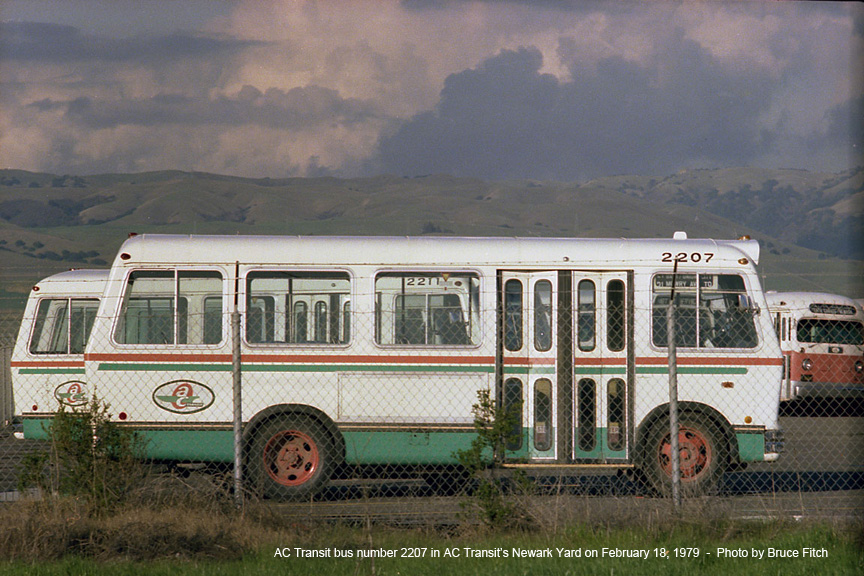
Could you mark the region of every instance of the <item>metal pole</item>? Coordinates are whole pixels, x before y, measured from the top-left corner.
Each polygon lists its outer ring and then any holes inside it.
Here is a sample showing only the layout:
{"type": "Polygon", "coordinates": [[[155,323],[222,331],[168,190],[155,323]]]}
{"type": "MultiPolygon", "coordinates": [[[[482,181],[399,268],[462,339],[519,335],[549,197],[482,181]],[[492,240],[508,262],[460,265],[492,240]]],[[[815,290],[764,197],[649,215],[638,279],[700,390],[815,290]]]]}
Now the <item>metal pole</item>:
{"type": "Polygon", "coordinates": [[[233,414],[234,469],[234,494],[237,507],[242,507],[243,501],[242,478],[242,407],[241,384],[241,316],[239,310],[239,262],[235,266],[235,280],[234,303],[231,319],[232,351],[233,414]]]}
{"type": "Polygon", "coordinates": [[[681,504],[680,483],[680,462],[679,439],[677,366],[676,331],[675,321],[676,301],[675,287],[677,276],[677,261],[673,273],[672,287],[667,314],[667,334],[668,356],[669,389],[670,442],[672,473],[672,493],[673,505],[676,510],[680,509],[681,504]]]}

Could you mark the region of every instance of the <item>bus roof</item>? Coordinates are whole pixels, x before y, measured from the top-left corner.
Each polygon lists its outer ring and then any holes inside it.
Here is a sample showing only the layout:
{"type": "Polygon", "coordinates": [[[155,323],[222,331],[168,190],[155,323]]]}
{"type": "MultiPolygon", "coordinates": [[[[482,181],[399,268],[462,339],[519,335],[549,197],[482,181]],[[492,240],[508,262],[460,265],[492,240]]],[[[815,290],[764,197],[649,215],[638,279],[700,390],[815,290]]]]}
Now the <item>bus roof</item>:
{"type": "Polygon", "coordinates": [[[725,240],[677,238],[673,239],[616,239],[485,237],[256,236],[226,236],[142,234],[131,236],[121,247],[114,265],[176,263],[207,264],[240,262],[244,264],[284,264],[318,266],[323,263],[349,265],[404,265],[408,261],[416,265],[453,265],[560,266],[564,263],[619,267],[626,265],[659,265],[664,253],[678,254],[711,253],[711,265],[739,267],[741,258],[746,258],[754,264],[758,264],[759,246],[755,240],[725,240]]]}
{"type": "Polygon", "coordinates": [[[77,269],[58,273],[40,280],[33,288],[33,292],[37,292],[42,295],[58,295],[94,297],[101,296],[109,275],[109,269],[77,269]]]}
{"type": "Polygon", "coordinates": [[[770,291],[765,294],[768,306],[770,311],[793,310],[809,312],[814,310],[810,307],[824,305],[850,307],[855,310],[855,314],[842,314],[847,316],[852,315],[864,318],[864,311],[861,304],[852,299],[842,295],[818,292],[780,292],[770,291]]]}

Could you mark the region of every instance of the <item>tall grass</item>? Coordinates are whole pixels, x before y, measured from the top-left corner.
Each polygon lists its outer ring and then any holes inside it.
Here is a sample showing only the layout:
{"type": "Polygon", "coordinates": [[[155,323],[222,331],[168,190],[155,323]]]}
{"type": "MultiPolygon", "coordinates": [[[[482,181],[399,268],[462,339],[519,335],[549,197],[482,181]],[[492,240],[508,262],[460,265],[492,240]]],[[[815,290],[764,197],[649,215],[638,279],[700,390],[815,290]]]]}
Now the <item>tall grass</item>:
{"type": "Polygon", "coordinates": [[[859,527],[778,523],[731,523],[718,530],[709,525],[677,527],[673,523],[656,532],[644,528],[582,525],[571,526],[554,535],[544,532],[492,532],[475,526],[443,531],[432,528],[411,529],[376,526],[371,535],[364,527],[337,525],[289,526],[274,524],[272,516],[205,519],[207,515],[189,517],[189,510],[178,516],[161,518],[144,513],[123,520],[116,518],[103,528],[115,534],[113,553],[100,557],[86,556],[86,546],[51,560],[32,558],[0,563],[0,572],[13,575],[78,575],[91,574],[156,575],[325,574],[329,576],[371,574],[379,575],[469,574],[488,575],[535,574],[670,574],[674,575],[713,574],[853,575],[864,569],[859,527]],[[827,558],[718,558],[717,548],[753,550],[801,550],[809,548],[827,551],[827,558]],[[648,550],[649,559],[602,557],[603,549],[648,550]],[[598,558],[569,558],[558,555],[558,549],[598,550],[598,558]],[[552,558],[513,557],[520,550],[547,550],[552,550],[552,558]],[[395,558],[358,558],[359,551],[371,549],[395,554],[395,558]],[[297,558],[297,549],[331,552],[329,558],[297,558]],[[492,557],[470,557],[468,550],[499,551],[492,557]],[[675,548],[691,550],[689,557],[675,557],[675,548]],[[421,550],[420,557],[406,557],[406,550],[421,550]],[[353,557],[332,558],[336,550],[353,557]],[[658,557],[657,550],[665,550],[668,558],[658,557]],[[287,558],[279,551],[288,549],[293,555],[287,558]],[[691,555],[694,548],[699,550],[698,558],[691,555]],[[120,532],[135,532],[121,538],[120,532]],[[146,547],[147,554],[135,555],[146,547]]]}

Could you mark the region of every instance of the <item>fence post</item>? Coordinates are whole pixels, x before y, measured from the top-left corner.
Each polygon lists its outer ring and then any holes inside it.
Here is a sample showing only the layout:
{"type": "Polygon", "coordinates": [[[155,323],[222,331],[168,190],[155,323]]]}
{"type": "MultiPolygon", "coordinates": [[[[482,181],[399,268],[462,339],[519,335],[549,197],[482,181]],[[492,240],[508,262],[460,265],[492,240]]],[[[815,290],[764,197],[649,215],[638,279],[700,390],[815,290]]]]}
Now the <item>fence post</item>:
{"type": "Polygon", "coordinates": [[[242,405],[241,382],[242,378],[241,365],[241,316],[239,310],[239,262],[235,266],[235,285],[233,310],[231,316],[232,354],[233,415],[234,472],[234,490],[235,502],[238,508],[242,506],[243,502],[242,477],[242,405]]]}
{"type": "Polygon", "coordinates": [[[676,332],[675,322],[676,302],[675,286],[677,277],[677,261],[673,271],[672,287],[667,312],[667,335],[668,357],[669,387],[670,446],[670,454],[672,469],[672,495],[673,505],[676,510],[680,509],[681,504],[680,483],[680,462],[678,404],[677,363],[676,332]]]}

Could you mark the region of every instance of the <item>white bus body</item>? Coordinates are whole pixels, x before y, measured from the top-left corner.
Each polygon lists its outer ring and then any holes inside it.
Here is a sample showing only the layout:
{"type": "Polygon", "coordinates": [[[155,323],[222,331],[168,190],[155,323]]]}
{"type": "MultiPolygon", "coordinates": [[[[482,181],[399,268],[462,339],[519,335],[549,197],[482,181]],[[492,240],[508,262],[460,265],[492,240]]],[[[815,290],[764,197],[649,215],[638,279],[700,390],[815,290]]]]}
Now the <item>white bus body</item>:
{"type": "MultiPolygon", "coordinates": [[[[452,465],[474,437],[472,408],[480,390],[489,390],[503,404],[521,407],[521,434],[506,455],[510,465],[598,465],[647,468],[661,488],[668,472],[668,382],[665,316],[677,261],[676,292],[681,296],[678,326],[678,384],[681,409],[684,483],[711,484],[729,465],[777,458],[782,357],[755,269],[760,251],[755,241],[636,239],[277,237],[139,235],[126,240],[111,267],[86,353],[75,365],[118,419],[146,437],[150,457],[159,459],[233,462],[231,313],[236,309],[242,316],[242,416],[247,472],[263,493],[279,497],[302,496],[320,488],[339,465],[452,465]]],[[[27,437],[39,437],[58,405],[55,382],[29,378],[34,359],[20,341],[14,388],[27,437]]]]}
{"type": "Polygon", "coordinates": [[[36,405],[26,406],[23,402],[52,398],[58,403],[73,407],[86,405],[89,393],[85,378],[85,349],[108,277],[109,270],[72,270],[45,278],[33,287],[27,303],[11,360],[11,365],[14,376],[13,387],[17,403],[16,410],[19,414],[33,410],[36,405]]]}
{"type": "Polygon", "coordinates": [[[782,400],[786,401],[801,397],[864,397],[864,310],[858,302],[841,295],[811,292],[767,292],[766,299],[785,358],[783,394],[782,400]]]}

